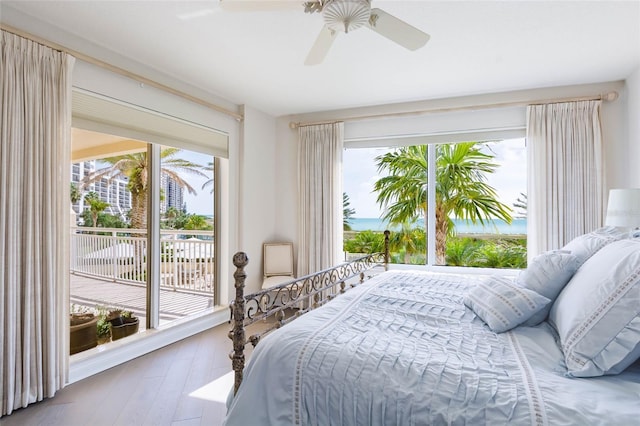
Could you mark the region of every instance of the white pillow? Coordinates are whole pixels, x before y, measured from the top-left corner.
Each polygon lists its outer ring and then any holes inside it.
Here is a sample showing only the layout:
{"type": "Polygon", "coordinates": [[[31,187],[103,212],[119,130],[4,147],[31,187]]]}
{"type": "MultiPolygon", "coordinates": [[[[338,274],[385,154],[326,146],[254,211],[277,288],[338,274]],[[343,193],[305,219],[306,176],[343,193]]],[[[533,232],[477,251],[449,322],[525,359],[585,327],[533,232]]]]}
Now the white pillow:
{"type": "Polygon", "coordinates": [[[509,330],[523,323],[549,303],[549,299],[533,291],[522,287],[515,283],[512,278],[501,276],[492,276],[470,288],[464,299],[464,304],[474,311],[489,327],[492,331],[499,333],[509,330]]]}
{"type": "Polygon", "coordinates": [[[545,320],[549,313],[553,302],[564,287],[572,277],[578,268],[578,259],[568,251],[551,251],[539,255],[533,258],[526,269],[520,272],[517,278],[516,282],[521,286],[531,290],[549,299],[549,303],[525,322],[525,325],[534,326],[545,320]]]}
{"type": "Polygon", "coordinates": [[[591,232],[576,237],[568,243],[561,249],[564,251],[569,251],[578,258],[578,268],[594,254],[606,245],[615,241],[628,237],[628,232],[623,232],[618,228],[609,226],[607,227],[603,227],[591,232]]]}
{"type": "Polygon", "coordinates": [[[640,357],[640,239],[626,239],[608,244],[583,264],[559,295],[550,312],[549,322],[558,331],[569,375],[577,377],[587,377],[619,373],[640,357]]]}

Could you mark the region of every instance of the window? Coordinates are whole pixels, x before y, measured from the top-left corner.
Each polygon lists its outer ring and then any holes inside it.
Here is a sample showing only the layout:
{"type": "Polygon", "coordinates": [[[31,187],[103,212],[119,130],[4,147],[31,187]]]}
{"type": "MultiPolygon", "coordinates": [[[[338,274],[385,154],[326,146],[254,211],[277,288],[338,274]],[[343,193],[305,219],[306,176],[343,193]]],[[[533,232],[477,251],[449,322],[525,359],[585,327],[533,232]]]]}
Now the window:
{"type": "Polygon", "coordinates": [[[384,147],[347,149],[344,154],[344,187],[350,210],[345,225],[345,253],[380,250],[380,232],[387,228],[392,230],[392,261],[398,263],[496,267],[526,267],[526,152],[523,138],[484,142],[469,142],[403,146],[395,148],[384,147]],[[435,173],[429,174],[430,165],[434,166],[435,173]]]}

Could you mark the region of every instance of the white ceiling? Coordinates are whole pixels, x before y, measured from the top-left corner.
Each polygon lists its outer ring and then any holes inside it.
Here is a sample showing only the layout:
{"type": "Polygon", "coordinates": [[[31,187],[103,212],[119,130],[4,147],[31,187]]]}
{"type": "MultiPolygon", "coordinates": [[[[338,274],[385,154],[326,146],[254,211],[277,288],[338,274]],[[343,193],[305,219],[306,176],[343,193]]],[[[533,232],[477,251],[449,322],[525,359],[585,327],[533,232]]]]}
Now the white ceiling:
{"type": "MultiPolygon", "coordinates": [[[[304,13],[302,7],[279,11],[235,13],[221,10],[217,1],[1,1],[0,19],[11,26],[9,11],[29,15],[103,47],[165,75],[237,104],[246,104],[275,116],[372,105],[553,86],[592,83],[625,79],[640,63],[640,1],[533,1],[393,1],[373,0],[373,6],[384,10],[430,34],[432,39],[421,50],[410,52],[366,28],[338,36],[324,63],[310,67],[302,64],[323,24],[321,15],[304,13]]],[[[57,33],[43,34],[53,39],[57,33]]]]}

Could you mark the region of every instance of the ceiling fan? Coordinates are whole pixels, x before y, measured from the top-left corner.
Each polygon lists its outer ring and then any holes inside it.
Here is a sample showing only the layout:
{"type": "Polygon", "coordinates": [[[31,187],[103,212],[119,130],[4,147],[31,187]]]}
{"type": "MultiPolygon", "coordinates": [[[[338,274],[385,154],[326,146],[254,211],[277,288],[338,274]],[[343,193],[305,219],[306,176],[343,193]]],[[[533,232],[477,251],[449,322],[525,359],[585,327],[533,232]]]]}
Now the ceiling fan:
{"type": "MultiPolygon", "coordinates": [[[[302,2],[305,13],[321,13],[324,19],[325,24],[309,52],[305,61],[305,65],[316,65],[323,61],[339,32],[349,33],[349,32],[365,26],[394,42],[412,51],[418,49],[426,44],[430,36],[422,31],[378,8],[371,8],[371,0],[316,0],[302,2]]],[[[300,3],[290,1],[220,0],[220,5],[224,10],[235,11],[258,11],[283,9],[300,3]]]]}

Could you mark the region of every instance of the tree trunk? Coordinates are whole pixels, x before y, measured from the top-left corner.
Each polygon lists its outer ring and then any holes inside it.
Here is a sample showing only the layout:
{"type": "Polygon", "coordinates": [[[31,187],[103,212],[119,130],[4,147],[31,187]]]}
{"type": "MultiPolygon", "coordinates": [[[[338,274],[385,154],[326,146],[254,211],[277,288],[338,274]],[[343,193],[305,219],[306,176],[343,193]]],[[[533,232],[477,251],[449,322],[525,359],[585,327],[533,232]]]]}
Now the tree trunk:
{"type": "Polygon", "coordinates": [[[132,192],[131,224],[131,228],[136,229],[147,229],[147,195],[146,191],[142,191],[136,193],[132,192]]]}
{"type": "Polygon", "coordinates": [[[446,213],[440,203],[437,203],[436,210],[436,265],[446,265],[446,244],[448,229],[448,223],[446,213]]]}
{"type": "MultiPolygon", "coordinates": [[[[146,213],[147,209],[147,194],[145,190],[140,192],[132,192],[132,207],[130,212],[131,216],[131,228],[146,230],[147,228],[147,217],[146,213]]],[[[146,246],[146,239],[147,235],[146,232],[142,234],[136,234],[132,242],[134,246],[134,253],[135,253],[133,261],[135,266],[136,271],[145,271],[144,259],[147,255],[146,246]]],[[[136,277],[136,279],[140,279],[140,277],[136,277]]]]}

